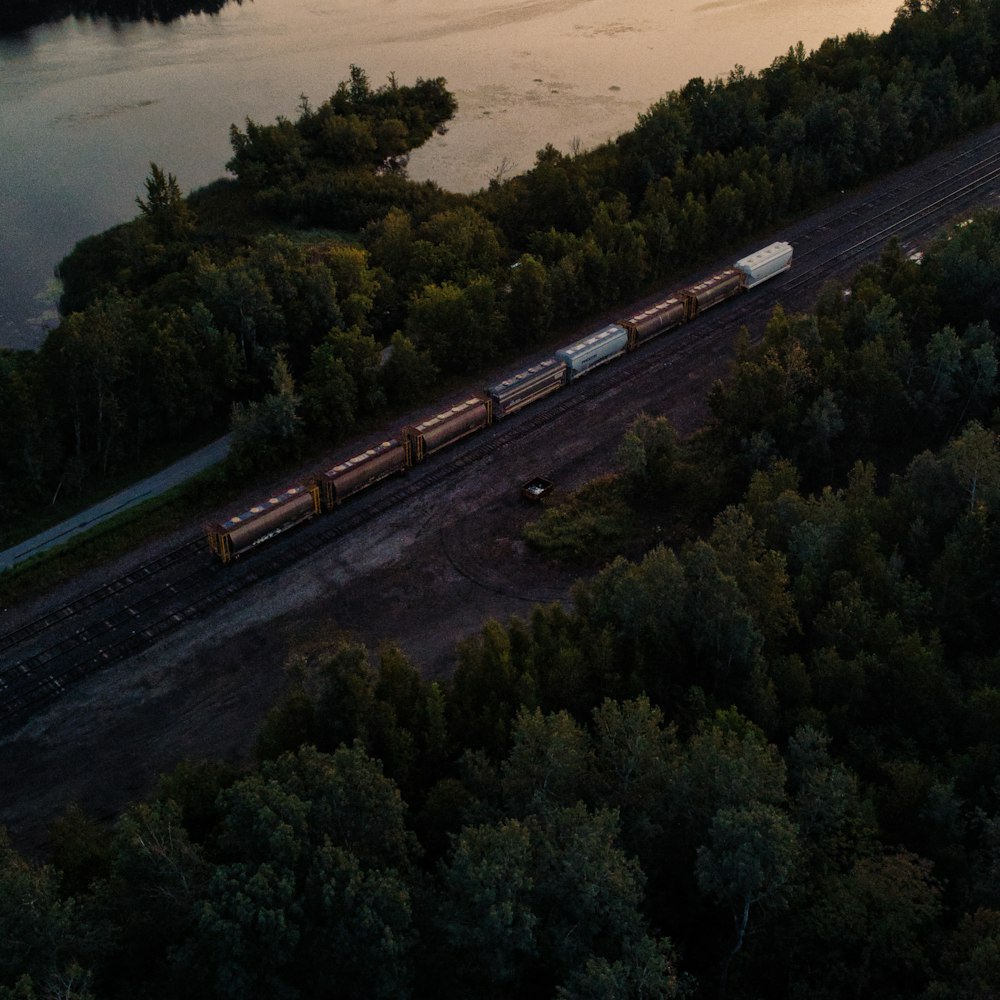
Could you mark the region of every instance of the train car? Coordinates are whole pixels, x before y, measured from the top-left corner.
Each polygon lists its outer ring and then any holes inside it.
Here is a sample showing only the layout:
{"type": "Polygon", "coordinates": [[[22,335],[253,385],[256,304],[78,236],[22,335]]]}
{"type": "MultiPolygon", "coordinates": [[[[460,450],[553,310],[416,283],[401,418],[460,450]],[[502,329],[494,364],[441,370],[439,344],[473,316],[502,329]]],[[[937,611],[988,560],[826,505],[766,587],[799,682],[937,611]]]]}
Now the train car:
{"type": "Polygon", "coordinates": [[[625,353],[628,347],[629,335],[627,330],[619,324],[611,324],[582,339],[555,352],[555,359],[566,364],[568,371],[568,379],[572,381],[599,366],[625,353]]]}
{"type": "Polygon", "coordinates": [[[792,246],[786,242],[776,242],[741,259],[734,265],[744,276],[743,287],[749,289],[764,281],[769,279],[791,267],[793,252],[792,246]]]}
{"type": "Polygon", "coordinates": [[[544,360],[538,364],[516,373],[485,390],[492,401],[493,419],[501,419],[542,398],[556,391],[566,384],[567,368],[566,363],[553,357],[544,360]]]}
{"type": "Polygon", "coordinates": [[[683,301],[676,296],[671,296],[626,319],[619,322],[628,331],[629,337],[628,349],[633,350],[642,343],[666,331],[683,323],[685,319],[685,310],[683,301]]]}
{"type": "Polygon", "coordinates": [[[408,444],[405,440],[391,439],[383,442],[333,467],[322,474],[319,481],[324,507],[329,510],[351,495],[364,489],[383,479],[404,471],[410,465],[408,444]]]}
{"type": "Polygon", "coordinates": [[[744,273],[733,266],[680,292],[684,302],[686,321],[690,321],[711,307],[738,294],[743,289],[744,273]]]}
{"type": "Polygon", "coordinates": [[[302,483],[290,487],[278,494],[225,521],[209,525],[207,531],[209,548],[224,563],[228,563],[240,555],[273,537],[311,518],[320,511],[320,489],[316,483],[302,483]]]}
{"type": "Polygon", "coordinates": [[[476,396],[468,399],[415,425],[409,425],[403,429],[404,438],[410,450],[410,461],[415,464],[437,451],[452,444],[469,435],[490,425],[492,416],[492,401],[487,397],[476,396]]]}

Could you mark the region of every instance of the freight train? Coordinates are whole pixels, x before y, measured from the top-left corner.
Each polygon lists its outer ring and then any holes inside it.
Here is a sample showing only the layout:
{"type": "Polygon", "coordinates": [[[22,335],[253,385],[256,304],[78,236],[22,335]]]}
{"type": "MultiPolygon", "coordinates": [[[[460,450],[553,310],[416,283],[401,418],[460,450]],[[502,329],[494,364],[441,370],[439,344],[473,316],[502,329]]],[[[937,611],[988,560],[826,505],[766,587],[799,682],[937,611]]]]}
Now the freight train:
{"type": "Polygon", "coordinates": [[[594,369],[632,351],[649,340],[696,318],[708,309],[753,287],[792,267],[793,246],[785,242],[776,242],[736,262],[732,266],[698,283],[678,291],[638,313],[605,326],[583,338],[554,352],[553,356],[516,373],[441,412],[402,428],[398,435],[348,459],[308,481],[298,483],[236,515],[206,527],[209,549],[225,564],[280,533],[333,508],[352,495],[424,461],[429,456],[567,386],[594,369]]]}

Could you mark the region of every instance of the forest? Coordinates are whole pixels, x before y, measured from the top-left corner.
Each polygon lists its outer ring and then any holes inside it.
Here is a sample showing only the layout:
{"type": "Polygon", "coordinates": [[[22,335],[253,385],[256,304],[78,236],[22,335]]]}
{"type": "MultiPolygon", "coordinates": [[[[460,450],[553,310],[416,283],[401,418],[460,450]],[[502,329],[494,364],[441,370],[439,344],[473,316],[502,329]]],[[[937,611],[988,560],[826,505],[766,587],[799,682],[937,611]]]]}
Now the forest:
{"type": "MultiPolygon", "coordinates": [[[[536,606],[526,618],[490,623],[458,646],[450,680],[433,683],[391,643],[374,654],[351,642],[298,655],[287,664],[288,691],[260,728],[252,763],[187,762],[161,778],[152,799],[129,807],[109,831],[72,806],[52,825],[47,864],[31,862],[0,840],[0,999],[209,997],[766,998],[984,1000],[1000,981],[1000,472],[996,325],[1000,320],[1000,212],[990,211],[945,236],[916,263],[893,246],[845,287],[828,285],[811,315],[774,314],[760,344],[740,343],[729,374],[712,389],[710,423],[682,441],[664,417],[639,417],[622,440],[613,491],[642,554],[614,557],[576,587],[572,606],[536,606]]],[[[555,506],[536,524],[535,545],[563,538],[555,506]]]]}
{"type": "MultiPolygon", "coordinates": [[[[253,762],[185,761],[106,829],[73,805],[53,824],[46,859],[25,859],[0,832],[0,999],[447,997],[978,1000],[995,996],[1000,970],[1000,471],[997,329],[1000,319],[1000,212],[988,211],[953,229],[912,261],[894,244],[844,286],[827,285],[810,314],[774,313],[759,344],[739,339],[728,375],[711,389],[708,425],[684,439],[662,417],[640,416],[620,443],[615,477],[538,517],[528,541],[589,568],[568,606],[537,606],[526,617],[491,623],[457,647],[452,677],[433,683],[391,643],[374,653],[350,643],[297,656],[287,664],[288,691],[260,728],[253,762]]],[[[809,55],[794,49],[761,74],[691,84],[654,105],[618,142],[572,157],[545,148],[532,171],[466,198],[405,180],[404,155],[454,111],[443,80],[372,88],[359,68],[320,106],[302,98],[297,119],[232,128],[232,178],[184,199],[174,176],[154,164],[134,222],[83,242],[64,264],[64,320],[37,353],[0,354],[0,458],[6,504],[106,474],[174,429],[233,418],[236,466],[259,454],[279,463],[504,354],[539,344],[557,327],[653,286],[694,260],[997,116],[1000,4],[905,6],[888,34],[831,40],[809,55]]]]}

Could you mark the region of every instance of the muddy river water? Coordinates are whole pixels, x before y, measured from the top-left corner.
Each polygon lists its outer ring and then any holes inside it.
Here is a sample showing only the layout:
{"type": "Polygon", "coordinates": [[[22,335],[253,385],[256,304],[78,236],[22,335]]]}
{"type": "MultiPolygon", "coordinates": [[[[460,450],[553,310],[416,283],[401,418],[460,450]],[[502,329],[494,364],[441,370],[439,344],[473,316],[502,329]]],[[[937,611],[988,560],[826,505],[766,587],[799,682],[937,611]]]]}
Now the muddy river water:
{"type": "Polygon", "coordinates": [[[230,124],[295,116],[302,93],[317,105],[345,78],[352,63],[362,66],[375,86],[393,72],[401,83],[443,75],[458,99],[458,112],[445,135],[436,136],[410,159],[410,175],[454,190],[475,191],[495,176],[528,169],[537,150],[549,142],[563,151],[591,147],[632,127],[639,112],[694,76],[723,76],[737,65],[760,70],[798,41],[811,50],[825,37],[861,30],[878,33],[889,27],[899,0],[357,0],[246,0],[214,17],[192,16],[169,25],[117,25],[72,19],[0,41],[0,346],[34,347],[55,320],[53,268],[80,238],[132,217],[152,160],[176,176],[185,191],[224,175],[230,124]]]}

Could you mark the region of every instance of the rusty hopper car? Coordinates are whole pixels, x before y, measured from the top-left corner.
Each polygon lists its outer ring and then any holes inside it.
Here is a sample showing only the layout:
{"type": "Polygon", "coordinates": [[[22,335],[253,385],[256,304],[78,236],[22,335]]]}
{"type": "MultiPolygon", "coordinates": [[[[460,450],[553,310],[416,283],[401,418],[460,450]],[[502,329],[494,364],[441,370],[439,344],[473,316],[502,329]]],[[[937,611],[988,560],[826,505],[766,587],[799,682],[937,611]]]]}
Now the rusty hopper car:
{"type": "Polygon", "coordinates": [[[509,415],[559,389],[565,384],[567,368],[565,362],[552,358],[547,358],[538,364],[510,376],[501,382],[487,389],[487,393],[492,401],[494,419],[500,419],[509,415]]]}
{"type": "Polygon", "coordinates": [[[640,344],[684,322],[685,316],[684,302],[675,296],[671,296],[620,322],[629,333],[629,350],[633,350],[640,344]]]}
{"type": "Polygon", "coordinates": [[[490,398],[472,397],[415,425],[409,425],[403,429],[404,438],[410,450],[410,461],[417,464],[430,454],[490,425],[492,411],[490,398]]]}
{"type": "Polygon", "coordinates": [[[786,242],[776,242],[736,262],[735,266],[744,276],[744,288],[749,289],[791,267],[793,250],[791,245],[786,242]]]}
{"type": "Polygon", "coordinates": [[[225,564],[236,557],[286,530],[314,516],[320,509],[320,491],[317,484],[296,484],[282,492],[223,522],[210,525],[207,530],[209,547],[225,564]]]}
{"type": "Polygon", "coordinates": [[[569,379],[575,379],[597,367],[625,353],[628,345],[628,332],[619,324],[609,324],[585,338],[555,352],[555,358],[567,365],[569,379]]]}
{"type": "Polygon", "coordinates": [[[685,307],[685,319],[689,321],[699,315],[707,309],[739,293],[742,289],[743,273],[735,268],[730,268],[682,291],[685,307]]]}
{"type": "Polygon", "coordinates": [[[331,509],[349,496],[383,479],[405,470],[409,464],[407,442],[393,439],[381,443],[339,464],[323,473],[320,480],[325,509],[331,509]]]}

